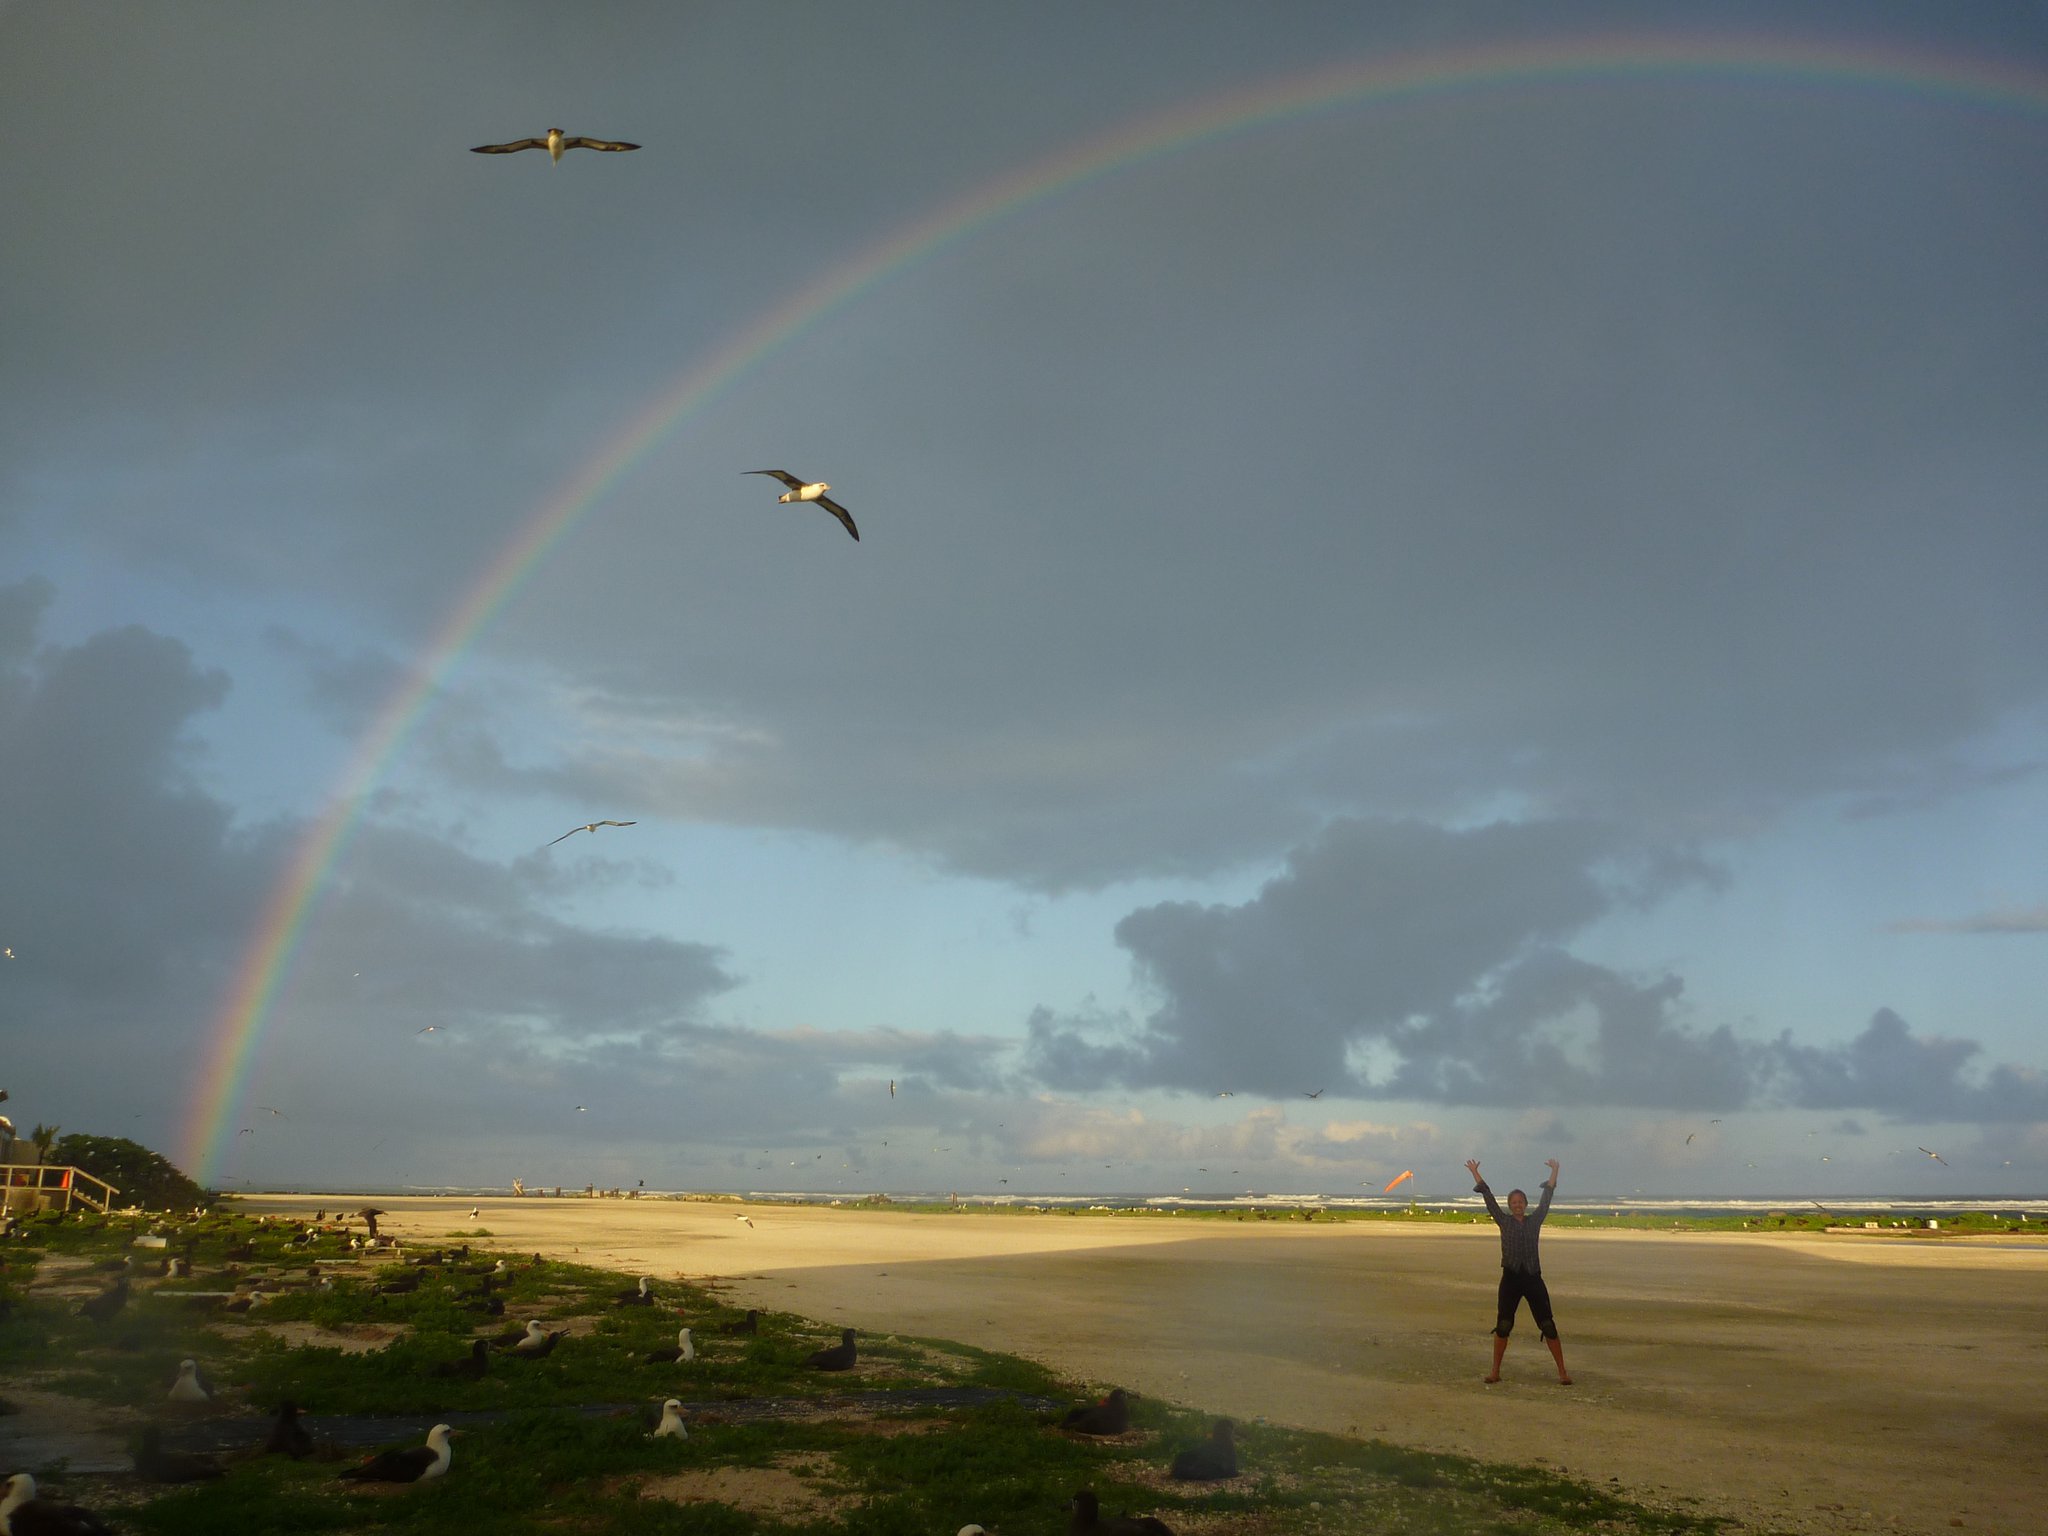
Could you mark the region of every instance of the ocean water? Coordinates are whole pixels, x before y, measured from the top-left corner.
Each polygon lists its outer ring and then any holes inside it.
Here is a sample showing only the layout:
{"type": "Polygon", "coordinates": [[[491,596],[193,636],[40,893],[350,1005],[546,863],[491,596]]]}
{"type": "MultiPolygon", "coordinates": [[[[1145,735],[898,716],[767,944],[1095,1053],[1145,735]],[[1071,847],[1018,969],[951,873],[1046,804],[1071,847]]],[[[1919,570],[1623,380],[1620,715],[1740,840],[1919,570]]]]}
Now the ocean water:
{"type": "MultiPolygon", "coordinates": [[[[2048,1220],[2048,1195],[1846,1196],[1820,1202],[1805,1196],[1729,1199],[1630,1197],[1558,1198],[1551,1213],[1607,1216],[1672,1217],[1763,1216],[1773,1212],[1797,1213],[1819,1209],[1855,1221],[1889,1218],[1940,1219],[1966,1213],[1988,1213],[2010,1218],[2048,1220]]],[[[997,1209],[1250,1211],[1256,1209],[1402,1212],[1412,1207],[1405,1197],[1274,1191],[1215,1197],[1121,1192],[998,1193],[936,1190],[888,1190],[885,1197],[894,1205],[958,1204],[964,1207],[997,1209]]],[[[640,1198],[671,1200],[712,1197],[811,1205],[854,1205],[865,1197],[844,1191],[748,1188],[724,1190],[640,1190],[640,1198]]],[[[386,1187],[273,1191],[314,1196],[347,1194],[389,1197],[446,1197],[501,1201],[512,1197],[504,1186],[405,1185],[386,1187]]],[[[1484,1204],[1477,1195],[1412,1202],[1416,1210],[1484,1212],[1484,1204]]],[[[563,1188],[562,1198],[585,1198],[581,1186],[563,1188]]],[[[526,1198],[553,1198],[551,1191],[529,1188],[526,1198]]]]}

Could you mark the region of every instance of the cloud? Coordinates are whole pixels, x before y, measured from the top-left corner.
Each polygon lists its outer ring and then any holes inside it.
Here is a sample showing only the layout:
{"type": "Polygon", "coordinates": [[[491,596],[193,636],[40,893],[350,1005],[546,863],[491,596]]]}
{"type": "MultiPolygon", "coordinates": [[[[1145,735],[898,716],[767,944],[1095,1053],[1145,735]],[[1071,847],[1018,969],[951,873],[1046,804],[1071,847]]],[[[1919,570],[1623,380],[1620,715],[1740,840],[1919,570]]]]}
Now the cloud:
{"type": "Polygon", "coordinates": [[[2039,907],[1998,909],[1958,919],[1906,919],[1887,924],[1886,931],[1896,933],[1953,934],[2029,934],[2048,933],[2048,904],[2039,907]]]}
{"type": "Polygon", "coordinates": [[[1459,832],[1410,822],[1346,820],[1290,855],[1285,871],[1242,906],[1163,903],[1129,913],[1115,928],[1141,979],[1162,1001],[1141,1023],[1117,1015],[1062,1017],[1042,1007],[1028,1021],[1027,1063],[1041,1080],[1055,1087],[1156,1086],[1198,1091],[1249,1090],[1284,1096],[1320,1087],[1445,1103],[1590,1102],[1725,1104],[1742,1097],[1741,1055],[1726,1032],[1694,1035],[1669,1017],[1681,987],[1674,979],[1641,986],[1557,951],[1553,945],[1611,910],[1622,885],[1640,891],[1646,867],[1668,882],[1697,876],[1685,860],[1628,861],[1636,876],[1609,878],[1623,864],[1609,830],[1583,822],[1499,823],[1459,832]],[[1399,1064],[1385,1081],[1366,1081],[1355,1066],[1361,1045],[1392,1052],[1399,1064]]]}
{"type": "Polygon", "coordinates": [[[1996,1064],[1974,1081],[1965,1079],[1964,1071],[1983,1050],[1974,1040],[1914,1035],[1903,1019],[1890,1009],[1878,1009],[1863,1032],[1841,1047],[1798,1046],[1787,1033],[1775,1040],[1763,1065],[1766,1089],[1787,1104],[1808,1109],[1863,1108],[1901,1119],[2001,1122],[2048,1120],[2048,1073],[2012,1064],[1996,1064]]]}

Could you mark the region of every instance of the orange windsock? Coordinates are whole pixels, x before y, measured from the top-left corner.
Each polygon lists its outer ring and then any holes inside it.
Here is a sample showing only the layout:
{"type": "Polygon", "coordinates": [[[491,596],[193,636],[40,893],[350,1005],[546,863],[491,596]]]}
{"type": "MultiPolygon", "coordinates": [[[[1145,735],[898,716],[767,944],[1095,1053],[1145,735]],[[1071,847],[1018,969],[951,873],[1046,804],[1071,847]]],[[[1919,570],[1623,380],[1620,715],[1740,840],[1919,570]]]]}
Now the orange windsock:
{"type": "Polygon", "coordinates": [[[1383,1193],[1390,1193],[1404,1182],[1413,1178],[1413,1169],[1404,1171],[1398,1175],[1383,1189],[1383,1193]]]}

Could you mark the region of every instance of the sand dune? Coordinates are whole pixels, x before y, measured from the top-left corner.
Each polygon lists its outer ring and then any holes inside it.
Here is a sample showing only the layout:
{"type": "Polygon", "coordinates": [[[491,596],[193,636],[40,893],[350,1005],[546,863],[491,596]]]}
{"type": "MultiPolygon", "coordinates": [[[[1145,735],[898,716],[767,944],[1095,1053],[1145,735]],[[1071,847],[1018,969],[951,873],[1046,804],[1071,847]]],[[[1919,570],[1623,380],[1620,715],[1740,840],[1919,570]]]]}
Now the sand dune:
{"type": "MultiPolygon", "coordinates": [[[[476,1223],[468,1200],[380,1199],[386,1230],[423,1238],[484,1224],[494,1245],[651,1274],[724,1282],[729,1300],[801,1313],[832,1325],[951,1338],[1038,1359],[1087,1384],[1113,1384],[1221,1413],[1517,1462],[1541,1462],[1642,1497],[1771,1529],[2036,1532],[2048,1494],[2039,1448],[2048,1424],[2048,1245],[1872,1237],[1546,1232],[1545,1267],[1576,1386],[1560,1387],[1525,1313],[1498,1386],[1483,1386],[1499,1249],[1490,1226],[1201,1222],[1172,1218],[909,1213],[750,1206],[751,1228],[730,1204],[566,1199],[486,1200],[476,1223]]],[[[253,1196],[250,1207],[309,1213],[320,1201],[253,1196]]]]}

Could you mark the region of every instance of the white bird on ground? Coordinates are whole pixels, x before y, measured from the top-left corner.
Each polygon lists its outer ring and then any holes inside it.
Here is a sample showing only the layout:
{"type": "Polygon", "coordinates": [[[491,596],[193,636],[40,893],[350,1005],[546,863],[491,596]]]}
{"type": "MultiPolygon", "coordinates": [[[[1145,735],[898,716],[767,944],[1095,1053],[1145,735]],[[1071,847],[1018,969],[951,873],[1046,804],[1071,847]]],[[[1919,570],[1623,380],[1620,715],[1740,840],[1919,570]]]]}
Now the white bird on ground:
{"type": "Polygon", "coordinates": [[[52,1500],[38,1498],[33,1475],[19,1472],[8,1479],[6,1496],[0,1502],[0,1532],[8,1536],[106,1536],[112,1536],[112,1529],[95,1515],[79,1506],[59,1504],[52,1500]]]}
{"type": "Polygon", "coordinates": [[[856,542],[861,537],[850,513],[824,493],[831,488],[828,482],[806,482],[785,471],[776,469],[742,472],[771,476],[790,488],[777,499],[780,504],[813,502],[836,517],[856,542]]]}
{"type": "Polygon", "coordinates": [[[671,1437],[681,1439],[688,1439],[687,1429],[684,1422],[685,1414],[680,1400],[671,1398],[664,1402],[660,1422],[652,1433],[651,1438],[671,1437]]]}
{"type": "Polygon", "coordinates": [[[580,136],[565,136],[563,129],[550,127],[544,136],[497,144],[474,146],[471,152],[483,154],[508,154],[530,149],[544,149],[557,165],[566,149],[579,148],[608,152],[623,152],[637,150],[641,145],[622,141],[606,141],[580,136]]]}
{"type": "Polygon", "coordinates": [[[205,1403],[211,1401],[210,1384],[201,1376],[196,1360],[187,1358],[180,1362],[177,1378],[168,1392],[169,1401],[190,1403],[205,1403]]]}
{"type": "Polygon", "coordinates": [[[343,1480],[397,1483],[422,1482],[445,1475],[452,1459],[450,1437],[454,1432],[448,1424],[437,1424],[429,1432],[424,1446],[384,1451],[359,1467],[340,1473],[343,1480]]]}

